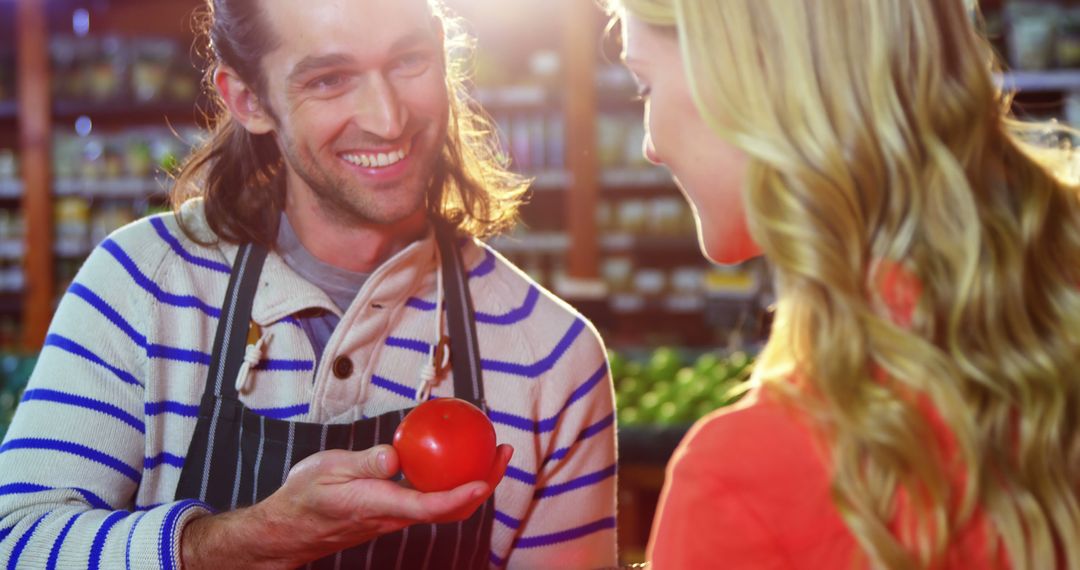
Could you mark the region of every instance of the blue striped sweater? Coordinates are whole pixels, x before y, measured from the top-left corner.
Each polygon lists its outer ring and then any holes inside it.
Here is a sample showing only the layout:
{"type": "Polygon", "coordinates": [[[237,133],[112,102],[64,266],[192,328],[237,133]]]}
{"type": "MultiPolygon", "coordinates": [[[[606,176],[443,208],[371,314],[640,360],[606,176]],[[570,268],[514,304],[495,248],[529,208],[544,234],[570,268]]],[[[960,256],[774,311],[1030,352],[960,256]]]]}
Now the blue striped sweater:
{"type": "MultiPolygon", "coordinates": [[[[179,568],[178,538],[185,522],[209,512],[204,504],[173,499],[194,426],[235,245],[201,246],[185,237],[172,214],[141,220],[116,232],[95,249],[62,299],[31,381],[0,450],[0,568],[179,568]]],[[[496,490],[496,518],[489,557],[493,568],[594,568],[615,565],[615,441],[612,388],[602,345],[591,324],[484,245],[470,239],[462,247],[475,305],[487,399],[499,441],[514,445],[515,453],[506,477],[496,490]]],[[[338,424],[409,407],[433,334],[435,243],[430,235],[395,255],[374,273],[344,315],[321,290],[300,278],[275,254],[268,256],[251,318],[273,337],[241,400],[267,418],[338,424]],[[319,360],[293,314],[315,306],[341,315],[341,322],[319,360]],[[352,378],[338,381],[331,372],[332,362],[341,354],[358,364],[352,378]]],[[[204,237],[210,237],[198,200],[184,207],[185,221],[204,237]]],[[[453,382],[444,378],[432,395],[450,396],[453,382]]]]}

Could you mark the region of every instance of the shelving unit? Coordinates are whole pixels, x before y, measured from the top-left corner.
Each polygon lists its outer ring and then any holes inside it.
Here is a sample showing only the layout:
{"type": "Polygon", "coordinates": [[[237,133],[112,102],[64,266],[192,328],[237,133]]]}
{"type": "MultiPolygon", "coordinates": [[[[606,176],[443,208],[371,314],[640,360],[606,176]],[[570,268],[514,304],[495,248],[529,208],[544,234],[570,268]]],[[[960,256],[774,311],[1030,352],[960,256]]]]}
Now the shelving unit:
{"type": "MultiPolygon", "coordinates": [[[[747,282],[752,271],[715,272],[702,260],[691,225],[657,234],[638,226],[627,228],[611,221],[627,210],[652,210],[657,201],[682,200],[665,169],[645,165],[637,155],[641,104],[633,101],[628,81],[610,52],[601,57],[603,17],[592,4],[562,0],[551,5],[523,2],[513,22],[489,36],[484,20],[495,21],[484,2],[449,2],[469,21],[475,21],[481,48],[518,44],[516,56],[527,62],[529,49],[545,49],[557,64],[540,77],[508,84],[485,84],[482,77],[473,95],[499,122],[510,154],[527,149],[529,157],[515,156],[515,165],[534,178],[531,203],[524,212],[527,229],[492,244],[527,269],[535,268],[546,284],[585,310],[588,316],[616,327],[633,327],[629,314],[649,314],[648,328],[688,332],[684,319],[697,311],[700,320],[684,338],[674,333],[669,340],[683,344],[690,335],[709,345],[724,338],[702,334],[716,320],[706,315],[712,297],[738,299],[737,290],[712,293],[707,282],[693,296],[675,290],[650,295],[613,288],[604,275],[606,264],[630,262],[634,271],[695,266],[714,281],[747,282]],[[615,154],[605,145],[611,137],[626,142],[615,154]]],[[[56,201],[79,196],[96,204],[135,201],[163,204],[168,182],[149,175],[112,177],[58,176],[49,168],[53,133],[68,132],[79,117],[91,118],[96,132],[121,132],[135,125],[195,124],[201,114],[194,101],[137,105],[127,101],[81,101],[47,95],[53,92],[48,66],[50,39],[70,32],[70,12],[83,4],[75,0],[45,3],[21,0],[4,4],[11,13],[13,46],[19,57],[19,91],[31,104],[22,108],[14,101],[0,99],[0,149],[6,132],[20,150],[21,180],[0,180],[0,206],[17,209],[27,222],[23,249],[0,248],[4,260],[26,251],[27,294],[23,315],[26,347],[36,346],[43,337],[61,280],[53,276],[69,268],[92,246],[57,236],[52,228],[56,201]]],[[[197,0],[157,0],[150,2],[115,0],[107,10],[90,8],[91,36],[104,32],[123,38],[173,38],[186,49],[192,39],[187,20],[197,0]]],[[[1012,71],[997,76],[998,83],[1032,97],[1052,98],[1058,93],[1080,89],[1080,70],[1012,71]]]]}

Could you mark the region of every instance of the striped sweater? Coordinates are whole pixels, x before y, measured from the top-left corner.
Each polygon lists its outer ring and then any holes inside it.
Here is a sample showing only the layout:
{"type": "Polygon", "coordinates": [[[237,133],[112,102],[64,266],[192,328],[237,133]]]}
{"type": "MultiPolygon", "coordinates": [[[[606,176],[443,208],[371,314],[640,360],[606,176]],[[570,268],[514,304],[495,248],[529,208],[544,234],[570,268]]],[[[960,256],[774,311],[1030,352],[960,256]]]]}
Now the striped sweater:
{"type": "MultiPolygon", "coordinates": [[[[61,300],[36,368],[0,452],[0,568],[179,568],[178,539],[185,523],[209,512],[204,504],[173,499],[195,424],[223,296],[237,247],[226,243],[205,247],[185,237],[172,213],[138,221],[114,233],[94,250],[61,300]]],[[[615,441],[612,388],[602,343],[588,322],[480,242],[471,239],[461,245],[475,306],[487,400],[499,441],[515,447],[513,461],[495,494],[496,514],[490,556],[492,568],[592,568],[615,565],[615,441]]],[[[273,335],[242,399],[248,407],[269,418],[322,423],[346,423],[409,407],[433,334],[436,246],[432,235],[405,248],[375,271],[344,315],[321,290],[299,277],[274,252],[268,256],[252,311],[252,320],[273,335]],[[319,359],[294,315],[313,306],[337,313],[342,319],[319,359]],[[351,378],[339,380],[332,374],[333,360],[345,354],[357,365],[351,378]]],[[[203,237],[211,237],[198,200],[184,207],[185,222],[203,237]]],[[[452,395],[452,380],[446,378],[433,389],[434,397],[452,395]]]]}

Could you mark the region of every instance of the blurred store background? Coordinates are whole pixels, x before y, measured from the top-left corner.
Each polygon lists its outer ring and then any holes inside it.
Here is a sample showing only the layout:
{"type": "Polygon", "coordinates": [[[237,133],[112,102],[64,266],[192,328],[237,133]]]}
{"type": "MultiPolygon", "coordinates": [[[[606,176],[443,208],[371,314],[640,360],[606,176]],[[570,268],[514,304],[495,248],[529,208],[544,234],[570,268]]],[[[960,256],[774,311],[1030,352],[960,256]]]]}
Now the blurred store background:
{"type": "MultiPolygon", "coordinates": [[[[617,32],[605,34],[606,19],[591,0],[447,0],[479,38],[474,93],[497,123],[514,168],[536,178],[520,227],[490,243],[593,320],[610,346],[618,396],[620,436],[620,540],[625,562],[640,561],[667,458],[693,419],[738,399],[737,385],[752,370],[754,354],[768,330],[771,296],[767,268],[759,260],[735,267],[713,267],[699,254],[691,212],[665,171],[647,164],[641,156],[642,110],[629,76],[618,63],[617,32]]],[[[9,420],[34,363],[54,307],[89,251],[113,230],[140,217],[166,210],[171,170],[200,138],[207,101],[201,90],[190,16],[200,0],[0,0],[0,435],[9,420]]],[[[1080,2],[987,0],[983,2],[985,26],[1008,70],[998,77],[1004,86],[1018,91],[1017,108],[1026,117],[1080,123],[1080,2]]]]}

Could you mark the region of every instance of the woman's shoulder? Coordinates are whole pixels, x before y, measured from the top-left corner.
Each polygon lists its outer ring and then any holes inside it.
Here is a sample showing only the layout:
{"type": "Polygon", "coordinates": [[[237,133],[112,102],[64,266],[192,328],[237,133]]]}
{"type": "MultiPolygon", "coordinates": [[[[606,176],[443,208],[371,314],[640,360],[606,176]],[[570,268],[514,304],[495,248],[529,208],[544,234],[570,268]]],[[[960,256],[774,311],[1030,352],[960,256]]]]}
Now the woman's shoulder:
{"type": "Polygon", "coordinates": [[[714,412],[699,420],[687,434],[677,453],[707,457],[710,453],[723,452],[715,457],[715,462],[728,470],[754,462],[756,467],[761,467],[760,463],[782,458],[786,464],[795,459],[822,462],[807,416],[795,407],[786,405],[774,397],[755,388],[738,404],[714,412]],[[732,453],[739,461],[725,461],[732,453]]]}
{"type": "Polygon", "coordinates": [[[827,458],[812,431],[807,417],[800,411],[758,391],[754,391],[734,407],[716,412],[700,420],[686,436],[673,457],[669,469],[672,478],[685,484],[709,486],[714,492],[744,497],[760,518],[789,517],[793,507],[831,506],[827,458]]]}
{"type": "Polygon", "coordinates": [[[681,443],[668,468],[668,477],[650,550],[658,568],[714,567],[719,559],[733,567],[774,568],[838,568],[851,561],[855,546],[831,501],[827,466],[806,420],[798,411],[754,392],[737,405],[708,416],[695,425],[681,443]]]}

